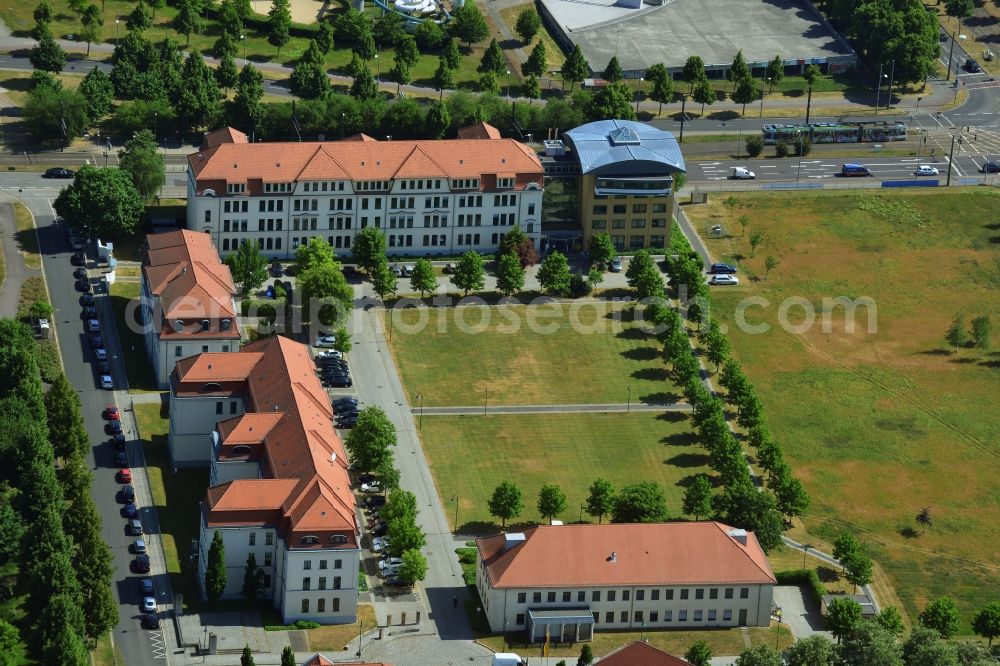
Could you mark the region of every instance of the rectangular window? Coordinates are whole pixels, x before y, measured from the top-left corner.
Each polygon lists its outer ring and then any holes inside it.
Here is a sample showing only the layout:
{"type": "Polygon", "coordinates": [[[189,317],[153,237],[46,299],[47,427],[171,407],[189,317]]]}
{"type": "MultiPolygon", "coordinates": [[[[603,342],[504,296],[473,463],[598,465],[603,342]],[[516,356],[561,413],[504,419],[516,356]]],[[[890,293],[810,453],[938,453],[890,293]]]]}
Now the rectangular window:
{"type": "Polygon", "coordinates": [[[680,599],[683,600],[687,600],[689,597],[689,590],[687,589],[681,589],[680,592],[680,599]]]}
{"type": "Polygon", "coordinates": [[[615,623],[614,622],[614,613],[609,611],[610,612],[606,612],[605,617],[605,622],[609,624],[615,623]]]}
{"type": "Polygon", "coordinates": [[[265,536],[265,545],[269,545],[267,546],[273,545],[273,533],[271,532],[267,532],[265,536]]]}
{"type": "Polygon", "coordinates": [[[516,615],[515,620],[515,625],[519,626],[524,625],[525,621],[525,615],[524,613],[520,613],[516,615]]]}
{"type": "Polygon", "coordinates": [[[688,618],[688,611],[686,610],[680,610],[678,614],[678,621],[682,622],[686,622],[688,618]]]}
{"type": "Polygon", "coordinates": [[[304,613],[308,613],[309,611],[309,599],[303,599],[301,603],[301,612],[304,613]]]}
{"type": "Polygon", "coordinates": [[[517,596],[517,603],[522,604],[526,603],[526,593],[524,592],[520,592],[517,596]]]}
{"type": "Polygon", "coordinates": [[[633,204],[632,210],[633,214],[645,214],[647,211],[647,204],[633,204]]]}
{"type": "Polygon", "coordinates": [[[592,602],[600,602],[601,598],[601,592],[598,590],[594,590],[593,592],[592,590],[591,598],[592,602]]]}
{"type": "Polygon", "coordinates": [[[600,215],[607,214],[607,205],[594,205],[592,209],[592,214],[596,215],[600,215]]]}
{"type": "Polygon", "coordinates": [[[618,219],[612,219],[612,229],[622,229],[626,228],[626,220],[622,218],[618,219]]]}
{"type": "Polygon", "coordinates": [[[732,621],[732,610],[730,609],[724,609],[723,612],[723,621],[726,622],[732,621]]]}
{"type": "Polygon", "coordinates": [[[734,591],[733,588],[725,588],[724,597],[726,599],[733,599],[734,595],[734,591]]]}
{"type": "Polygon", "coordinates": [[[215,408],[216,414],[222,414],[223,412],[223,402],[219,401],[217,402],[216,403],[215,408]]]}
{"type": "Polygon", "coordinates": [[[334,576],[333,579],[333,589],[337,590],[341,589],[342,585],[342,577],[338,576],[334,576]]]}
{"type": "Polygon", "coordinates": [[[323,560],[319,560],[319,570],[323,570],[327,569],[328,561],[325,559],[321,559],[323,560]]]}
{"type": "Polygon", "coordinates": [[[711,588],[709,591],[709,599],[717,599],[718,597],[718,589],[716,588],[711,588]]]}
{"type": "Polygon", "coordinates": [[[321,598],[317,600],[317,613],[321,613],[325,612],[325,599],[321,598]]]}
{"type": "Polygon", "coordinates": [[[577,596],[577,602],[580,603],[585,603],[586,594],[585,591],[578,591],[577,596]]]}
{"type": "Polygon", "coordinates": [[[616,601],[616,591],[614,590],[609,590],[607,593],[607,600],[608,602],[612,602],[616,601]]]}
{"type": "Polygon", "coordinates": [[[562,595],[562,601],[563,603],[567,603],[571,602],[571,592],[567,591],[564,591],[562,595]]]}
{"type": "Polygon", "coordinates": [[[547,593],[547,600],[546,598],[547,603],[554,603],[556,600],[556,593],[553,591],[551,591],[547,593]]]}
{"type": "Polygon", "coordinates": [[[271,575],[265,574],[263,580],[263,584],[264,588],[270,588],[271,584],[271,579],[272,581],[271,575]]]}
{"type": "Polygon", "coordinates": [[[268,566],[268,567],[272,565],[272,553],[270,552],[266,552],[264,556],[264,566],[268,566]]]}
{"type": "Polygon", "coordinates": [[[334,567],[332,567],[336,570],[342,569],[342,560],[340,559],[335,559],[334,562],[334,567]]]}
{"type": "Polygon", "coordinates": [[[305,590],[310,590],[311,588],[311,578],[309,577],[304,577],[302,583],[302,589],[305,590]]]}
{"type": "Polygon", "coordinates": [[[252,531],[249,535],[249,546],[254,546],[256,541],[256,533],[252,531]]]}
{"type": "Polygon", "coordinates": [[[699,600],[704,599],[704,589],[698,587],[695,591],[695,599],[699,600]]]}
{"type": "Polygon", "coordinates": [[[742,587],[744,588],[740,588],[740,598],[743,599],[748,599],[750,590],[746,587],[742,587]]]}
{"type": "Polygon", "coordinates": [[[626,204],[615,204],[613,207],[613,214],[626,214],[627,208],[626,204]]]}
{"type": "Polygon", "coordinates": [[[636,601],[643,601],[644,599],[644,594],[645,590],[640,589],[636,591],[636,601]]]}
{"type": "Polygon", "coordinates": [[[607,225],[607,220],[603,219],[597,220],[596,219],[592,221],[592,229],[606,229],[607,225]]]}
{"type": "Polygon", "coordinates": [[[628,622],[628,611],[621,611],[620,614],[620,623],[624,623],[623,624],[628,622]]]}
{"type": "Polygon", "coordinates": [[[530,203],[527,208],[527,215],[531,215],[535,214],[535,205],[534,203],[530,203]]]}
{"type": "Polygon", "coordinates": [[[175,346],[175,357],[181,357],[182,353],[182,347],[180,346],[175,346]]]}
{"type": "Polygon", "coordinates": [[[645,228],[646,223],[644,219],[635,219],[633,218],[631,222],[631,228],[645,228]]]}
{"type": "Polygon", "coordinates": [[[650,248],[665,248],[665,236],[661,235],[650,235],[650,248]]]}
{"type": "Polygon", "coordinates": [[[541,593],[539,592],[534,592],[532,597],[533,601],[533,603],[541,603],[541,593]]]}
{"type": "Polygon", "coordinates": [[[627,589],[622,591],[622,600],[625,601],[629,601],[630,599],[630,590],[627,589]]]}
{"type": "Polygon", "coordinates": [[[653,589],[651,592],[651,600],[654,601],[658,601],[660,597],[660,590],[658,589],[653,589]]]}
{"type": "Polygon", "coordinates": [[[666,218],[653,218],[651,222],[651,226],[655,228],[666,228],[666,218]]]}
{"type": "Polygon", "coordinates": [[[663,621],[666,622],[671,622],[673,619],[673,614],[672,610],[665,610],[663,616],[663,621]]]}
{"type": "Polygon", "coordinates": [[[649,621],[652,623],[656,623],[658,621],[659,617],[658,611],[650,611],[649,617],[649,621]]]}
{"type": "Polygon", "coordinates": [[[318,582],[318,589],[323,590],[327,589],[326,588],[327,578],[325,577],[319,577],[318,582]]]}
{"type": "Polygon", "coordinates": [[[333,598],[331,601],[331,612],[340,612],[340,598],[333,598]]]}
{"type": "Polygon", "coordinates": [[[695,610],[693,620],[697,622],[699,622],[703,620],[703,611],[701,610],[695,610]]]}
{"type": "Polygon", "coordinates": [[[664,203],[653,203],[652,206],[652,213],[665,213],[667,210],[667,205],[664,203]]]}
{"type": "Polygon", "coordinates": [[[312,561],[310,560],[305,560],[303,564],[303,569],[306,570],[311,570],[312,568],[312,561]]]}
{"type": "Polygon", "coordinates": [[[708,611],[708,620],[713,622],[717,620],[717,612],[715,609],[711,609],[709,610],[708,611]]]}
{"type": "Polygon", "coordinates": [[[641,610],[639,611],[634,611],[633,620],[636,623],[640,623],[644,622],[644,614],[641,610]]]}

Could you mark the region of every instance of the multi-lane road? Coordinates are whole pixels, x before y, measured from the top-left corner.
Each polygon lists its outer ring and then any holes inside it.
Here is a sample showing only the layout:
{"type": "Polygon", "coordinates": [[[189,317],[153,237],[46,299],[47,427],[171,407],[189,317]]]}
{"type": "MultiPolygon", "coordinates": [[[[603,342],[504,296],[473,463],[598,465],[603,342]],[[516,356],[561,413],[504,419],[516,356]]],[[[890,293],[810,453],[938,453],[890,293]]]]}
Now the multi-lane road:
{"type": "MultiPolygon", "coordinates": [[[[116,392],[103,390],[98,386],[95,359],[89,344],[79,301],[80,293],[74,290],[73,267],[70,262],[71,251],[65,229],[57,227],[51,203],[67,180],[56,183],[42,181],[36,173],[13,173],[0,176],[0,187],[5,193],[20,197],[33,214],[37,224],[44,271],[54,309],[54,324],[67,377],[78,393],[87,430],[93,444],[88,460],[94,475],[93,496],[103,521],[102,536],[112,549],[114,570],[113,587],[119,606],[119,622],[111,634],[116,646],[128,665],[151,666],[165,663],[167,649],[163,632],[144,630],[139,625],[141,596],[138,585],[139,576],[129,572],[133,557],[128,547],[134,538],[125,534],[125,522],[116,496],[121,484],[116,481],[112,449],[102,416],[104,406],[115,403],[116,392]]],[[[153,574],[161,609],[169,602],[170,592],[159,543],[156,515],[142,477],[135,480],[137,501],[150,550],[153,574]]],[[[124,372],[110,306],[98,298],[98,313],[117,388],[124,387],[124,372]]],[[[142,448],[134,441],[134,422],[126,404],[118,402],[128,441],[128,456],[135,476],[142,475],[142,448]]]]}

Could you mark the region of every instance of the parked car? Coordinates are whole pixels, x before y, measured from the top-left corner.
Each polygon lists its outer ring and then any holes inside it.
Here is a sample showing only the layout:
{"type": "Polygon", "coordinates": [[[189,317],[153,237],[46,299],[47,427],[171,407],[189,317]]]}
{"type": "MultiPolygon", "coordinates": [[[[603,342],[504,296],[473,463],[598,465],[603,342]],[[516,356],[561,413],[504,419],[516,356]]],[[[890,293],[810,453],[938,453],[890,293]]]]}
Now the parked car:
{"type": "Polygon", "coordinates": [[[108,441],[116,451],[124,451],[126,442],[124,433],[115,433],[108,441]]]}
{"type": "Polygon", "coordinates": [[[141,555],[146,554],[146,545],[143,539],[137,539],[132,542],[131,548],[133,553],[141,555]]]}
{"type": "Polygon", "coordinates": [[[121,488],[120,493],[120,500],[123,503],[134,503],[135,499],[135,494],[133,486],[129,485],[126,485],[121,488]]]}
{"type": "Polygon", "coordinates": [[[105,375],[109,375],[111,371],[110,370],[110,366],[107,360],[98,360],[98,370],[100,374],[105,375]]]}
{"type": "Polygon", "coordinates": [[[388,557],[378,561],[378,565],[377,565],[380,570],[384,570],[395,566],[401,566],[403,562],[401,558],[397,557],[388,557]]]}
{"type": "Polygon", "coordinates": [[[406,586],[406,584],[401,577],[397,574],[393,574],[385,577],[384,584],[389,586],[398,587],[406,586]]]}
{"type": "Polygon", "coordinates": [[[737,273],[737,268],[732,265],[724,263],[714,263],[709,267],[708,273],[713,274],[733,274],[737,273]]]}
{"type": "Polygon", "coordinates": [[[318,367],[322,370],[334,369],[341,368],[345,369],[349,368],[349,363],[342,358],[326,357],[317,361],[318,367]]]}
{"type": "Polygon", "coordinates": [[[745,167],[731,167],[730,178],[735,179],[755,179],[755,173],[751,171],[745,167]]]}
{"type": "Polygon", "coordinates": [[[118,434],[122,433],[122,426],[120,421],[108,421],[106,425],[106,429],[109,434],[118,434]]]}
{"type": "Polygon", "coordinates": [[[360,487],[362,492],[369,493],[374,493],[381,492],[382,488],[378,480],[373,480],[367,483],[362,483],[360,487]]]}
{"type": "Polygon", "coordinates": [[[135,557],[132,563],[133,570],[138,573],[148,573],[150,570],[150,560],[148,556],[143,554],[140,554],[135,557]]]}
{"type": "Polygon", "coordinates": [[[103,417],[107,420],[120,421],[120,413],[118,408],[114,405],[109,405],[104,408],[103,417]]]}
{"type": "Polygon", "coordinates": [[[725,274],[713,275],[709,281],[710,284],[715,285],[739,285],[739,280],[736,276],[725,274]]]}
{"type": "Polygon", "coordinates": [[[610,272],[617,273],[621,272],[623,268],[623,263],[621,258],[617,257],[608,263],[608,269],[610,272]]]}
{"type": "Polygon", "coordinates": [[[142,609],[144,613],[157,613],[157,603],[155,597],[148,596],[143,598],[142,609]]]}
{"type": "Polygon", "coordinates": [[[155,591],[154,584],[152,578],[147,577],[140,579],[140,589],[143,596],[155,596],[155,591]]]}
{"type": "Polygon", "coordinates": [[[110,375],[101,375],[100,380],[100,384],[102,389],[109,390],[114,390],[114,386],[113,379],[110,375]]]}
{"type": "Polygon", "coordinates": [[[76,279],[87,279],[89,276],[87,269],[82,267],[74,270],[73,273],[73,277],[76,279]]]}
{"type": "Polygon", "coordinates": [[[141,521],[137,519],[132,519],[127,522],[126,528],[127,534],[134,536],[138,536],[143,534],[143,531],[141,521]]]}
{"type": "Polygon", "coordinates": [[[119,470],[116,475],[118,483],[132,483],[132,476],[130,468],[125,468],[119,470]]]}
{"type": "Polygon", "coordinates": [[[129,503],[124,505],[122,511],[126,519],[133,519],[138,518],[138,509],[135,503],[129,503]]]}
{"type": "Polygon", "coordinates": [[[455,263],[449,263],[444,266],[443,271],[444,274],[453,274],[457,267],[455,263]]]}
{"type": "Polygon", "coordinates": [[[408,277],[412,276],[415,270],[415,265],[411,264],[406,264],[402,266],[401,273],[401,277],[408,277]]]}
{"type": "Polygon", "coordinates": [[[376,526],[371,528],[370,530],[373,535],[379,537],[384,537],[387,533],[388,529],[386,525],[380,524],[376,526]]]}
{"type": "Polygon", "coordinates": [[[85,266],[86,262],[86,256],[84,252],[79,250],[75,251],[71,258],[71,264],[75,266],[85,266]]]}
{"type": "Polygon", "coordinates": [[[335,335],[328,334],[326,335],[321,335],[317,337],[315,344],[316,347],[332,347],[336,343],[336,339],[335,335]]]}
{"type": "Polygon", "coordinates": [[[333,406],[338,409],[341,409],[347,407],[352,407],[356,409],[359,404],[358,398],[354,396],[347,396],[338,398],[332,401],[333,406]]]}
{"type": "Polygon", "coordinates": [[[978,62],[973,58],[970,57],[965,60],[964,67],[968,72],[973,73],[977,73],[982,72],[982,69],[978,62]]]}
{"type": "Polygon", "coordinates": [[[338,388],[348,388],[352,386],[353,382],[349,376],[338,376],[330,379],[329,382],[330,386],[338,388]]]}
{"type": "Polygon", "coordinates": [[[71,170],[59,167],[48,168],[43,174],[43,178],[69,179],[74,177],[75,172],[71,170]]]}
{"type": "Polygon", "coordinates": [[[397,278],[403,276],[403,271],[402,267],[398,264],[393,264],[389,266],[391,271],[397,278]]]}
{"type": "Polygon", "coordinates": [[[914,176],[936,176],[940,174],[937,168],[929,165],[919,165],[914,172],[914,176]]]}
{"type": "Polygon", "coordinates": [[[88,279],[78,279],[75,284],[75,287],[77,291],[85,292],[89,293],[91,290],[91,285],[88,279]]]}
{"type": "Polygon", "coordinates": [[[355,416],[347,416],[337,419],[336,423],[336,427],[343,429],[347,429],[352,428],[357,424],[358,418],[355,414],[355,416]]]}
{"type": "Polygon", "coordinates": [[[372,551],[376,553],[380,553],[390,545],[390,541],[388,537],[374,537],[372,545],[372,551]]]}
{"type": "Polygon", "coordinates": [[[380,570],[380,575],[387,577],[398,577],[401,570],[402,564],[394,564],[396,565],[388,566],[380,570]]]}
{"type": "Polygon", "coordinates": [[[317,353],[314,358],[317,360],[332,358],[338,359],[343,358],[343,353],[337,350],[328,349],[317,353]]]}
{"type": "Polygon", "coordinates": [[[99,362],[103,361],[107,362],[107,354],[106,350],[102,348],[94,349],[95,356],[98,361],[99,362]]]}
{"type": "Polygon", "coordinates": [[[1000,162],[996,161],[989,160],[984,163],[980,171],[984,173],[1000,173],[1000,162]]]}
{"type": "Polygon", "coordinates": [[[270,270],[272,277],[281,277],[285,274],[281,264],[278,262],[271,263],[270,270]]]}
{"type": "Polygon", "coordinates": [[[156,630],[160,628],[160,623],[159,619],[158,614],[154,613],[150,613],[143,616],[141,624],[143,628],[152,630],[156,630]]]}
{"type": "Polygon", "coordinates": [[[83,306],[81,316],[87,319],[91,319],[96,317],[96,306],[83,306]]]}
{"type": "Polygon", "coordinates": [[[379,507],[383,506],[386,502],[385,496],[379,495],[373,495],[365,498],[362,502],[363,506],[370,508],[379,507]]]}
{"type": "Polygon", "coordinates": [[[95,303],[95,298],[93,294],[88,293],[81,295],[79,301],[82,306],[93,306],[95,303]]]}
{"type": "Polygon", "coordinates": [[[84,247],[85,242],[82,236],[75,232],[70,234],[70,244],[71,248],[75,251],[82,251],[84,247]]]}
{"type": "Polygon", "coordinates": [[[122,468],[128,468],[129,466],[128,462],[127,455],[124,451],[119,451],[114,454],[114,463],[117,467],[122,468]]]}

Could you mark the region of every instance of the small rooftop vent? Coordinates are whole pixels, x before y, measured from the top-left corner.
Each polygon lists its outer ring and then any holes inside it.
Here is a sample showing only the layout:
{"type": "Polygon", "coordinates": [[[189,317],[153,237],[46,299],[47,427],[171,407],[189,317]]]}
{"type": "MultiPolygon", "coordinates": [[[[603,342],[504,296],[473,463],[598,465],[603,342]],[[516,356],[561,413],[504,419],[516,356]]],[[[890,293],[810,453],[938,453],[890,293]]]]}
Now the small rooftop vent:
{"type": "Polygon", "coordinates": [[[748,534],[746,529],[735,528],[728,531],[728,535],[740,543],[741,545],[746,546],[748,541],[748,534]]]}
{"type": "Polygon", "coordinates": [[[612,551],[607,561],[608,561],[613,563],[617,561],[617,558],[616,551],[612,551]]]}
{"type": "Polygon", "coordinates": [[[519,532],[517,533],[508,533],[504,535],[505,540],[504,543],[504,551],[507,551],[515,547],[524,543],[526,539],[525,534],[519,532]]]}
{"type": "Polygon", "coordinates": [[[622,127],[616,129],[609,134],[609,139],[612,145],[640,145],[641,142],[637,133],[629,127],[622,127]]]}

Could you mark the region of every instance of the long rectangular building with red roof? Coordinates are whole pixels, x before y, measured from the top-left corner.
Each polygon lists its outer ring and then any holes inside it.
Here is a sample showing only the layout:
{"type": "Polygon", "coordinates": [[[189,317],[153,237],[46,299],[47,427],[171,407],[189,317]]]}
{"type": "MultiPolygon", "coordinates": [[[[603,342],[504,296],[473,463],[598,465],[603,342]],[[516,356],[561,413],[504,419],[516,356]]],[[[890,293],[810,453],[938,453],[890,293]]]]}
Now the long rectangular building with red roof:
{"type": "Polygon", "coordinates": [[[343,141],[315,142],[252,143],[245,134],[227,127],[207,135],[200,151],[188,157],[187,229],[209,234],[224,257],[245,242],[256,242],[269,258],[291,258],[297,248],[315,237],[328,242],[338,256],[349,256],[356,233],[369,226],[382,230],[387,238],[388,253],[425,256],[495,251],[505,233],[518,226],[538,245],[540,236],[544,171],[539,158],[531,148],[513,139],[503,138],[495,128],[483,123],[460,131],[457,139],[433,140],[377,140],[362,134],[343,141]]]}
{"type": "Polygon", "coordinates": [[[203,582],[211,544],[217,533],[224,543],[227,584],[223,598],[240,598],[248,555],[253,554],[262,575],[264,597],[272,601],[287,624],[302,619],[328,624],[354,622],[358,596],[359,534],[344,447],[332,424],[333,410],[314,370],[307,346],[276,335],[249,343],[238,353],[205,353],[178,361],[171,376],[169,449],[174,466],[208,466],[211,474],[200,516],[199,573],[203,582]]]}
{"type": "Polygon", "coordinates": [[[754,534],[714,522],[686,523],[614,524],[537,526],[520,533],[505,533],[477,539],[476,583],[491,630],[524,631],[529,641],[549,640],[564,641],[589,640],[595,630],[769,626],[773,588],[777,581],[754,534]]]}

